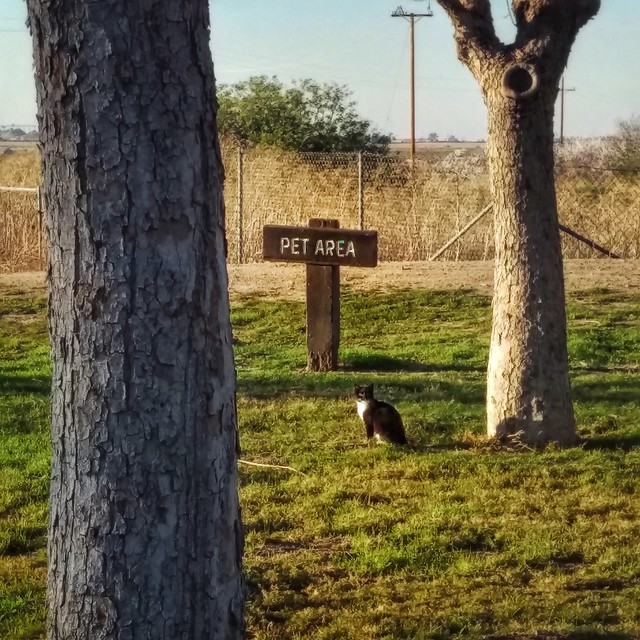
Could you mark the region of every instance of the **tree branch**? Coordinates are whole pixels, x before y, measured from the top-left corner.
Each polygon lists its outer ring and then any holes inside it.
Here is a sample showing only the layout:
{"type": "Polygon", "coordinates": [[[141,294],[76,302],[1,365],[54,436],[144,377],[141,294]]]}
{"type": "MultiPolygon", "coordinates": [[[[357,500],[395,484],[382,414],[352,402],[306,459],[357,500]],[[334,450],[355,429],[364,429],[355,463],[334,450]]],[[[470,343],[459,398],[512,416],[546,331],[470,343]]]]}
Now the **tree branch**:
{"type": "Polygon", "coordinates": [[[476,75],[474,60],[480,58],[485,58],[496,54],[503,48],[496,35],[491,12],[491,5],[489,0],[436,0],[449,16],[454,26],[456,43],[459,57],[471,70],[476,75]]]}
{"type": "Polygon", "coordinates": [[[600,0],[511,0],[518,33],[513,44],[503,45],[496,35],[492,17],[490,0],[436,0],[452,20],[459,59],[469,68],[484,90],[489,86],[495,86],[497,74],[487,74],[487,61],[492,60],[498,72],[518,65],[531,66],[532,77],[542,82],[542,86],[556,88],[559,77],[565,67],[572,46],[578,32],[600,9],[600,0]]]}
{"type": "Polygon", "coordinates": [[[579,31],[586,23],[596,15],[600,7],[600,0],[511,0],[517,28],[517,34],[512,50],[515,61],[537,60],[539,70],[544,69],[544,73],[553,83],[557,83],[566,65],[572,46],[579,31]]]}
{"type": "Polygon", "coordinates": [[[574,0],[570,1],[564,0],[511,0],[518,29],[534,22],[545,22],[551,20],[556,23],[560,20],[567,22],[576,32],[598,13],[600,6],[600,0],[574,0]]]}
{"type": "Polygon", "coordinates": [[[484,18],[491,18],[490,0],[438,0],[439,4],[450,14],[461,20],[466,16],[475,15],[484,18]]]}
{"type": "Polygon", "coordinates": [[[514,44],[516,49],[524,51],[532,47],[532,43],[545,39],[545,34],[549,34],[550,30],[562,36],[570,48],[579,30],[596,15],[600,7],[600,0],[511,0],[517,28],[517,36],[514,44]]]}

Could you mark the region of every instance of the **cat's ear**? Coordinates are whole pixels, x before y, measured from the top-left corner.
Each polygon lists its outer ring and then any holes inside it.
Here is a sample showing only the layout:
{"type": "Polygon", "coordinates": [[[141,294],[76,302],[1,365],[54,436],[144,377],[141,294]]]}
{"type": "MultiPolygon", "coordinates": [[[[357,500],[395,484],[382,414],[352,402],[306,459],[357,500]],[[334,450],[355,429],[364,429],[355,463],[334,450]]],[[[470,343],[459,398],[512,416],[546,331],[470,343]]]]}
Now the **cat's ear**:
{"type": "Polygon", "coordinates": [[[357,395],[361,389],[361,387],[357,385],[354,385],[354,391],[357,395]]]}
{"type": "Polygon", "coordinates": [[[368,393],[373,393],[374,388],[374,384],[371,384],[365,387],[365,391],[370,392],[368,393]]]}

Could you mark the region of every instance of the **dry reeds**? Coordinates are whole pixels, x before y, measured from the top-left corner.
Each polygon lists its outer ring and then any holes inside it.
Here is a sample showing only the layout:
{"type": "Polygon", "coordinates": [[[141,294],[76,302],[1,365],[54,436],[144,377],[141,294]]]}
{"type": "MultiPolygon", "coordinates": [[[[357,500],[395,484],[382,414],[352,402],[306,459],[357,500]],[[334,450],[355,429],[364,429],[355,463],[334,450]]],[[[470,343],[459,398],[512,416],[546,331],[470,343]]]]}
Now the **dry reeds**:
{"type": "MultiPolygon", "coordinates": [[[[0,191],[0,272],[11,272],[43,269],[45,263],[42,220],[38,210],[38,194],[33,192],[0,191]]],[[[38,152],[34,149],[3,153],[0,157],[0,186],[16,188],[27,188],[36,189],[40,184],[40,165],[38,152]]]]}

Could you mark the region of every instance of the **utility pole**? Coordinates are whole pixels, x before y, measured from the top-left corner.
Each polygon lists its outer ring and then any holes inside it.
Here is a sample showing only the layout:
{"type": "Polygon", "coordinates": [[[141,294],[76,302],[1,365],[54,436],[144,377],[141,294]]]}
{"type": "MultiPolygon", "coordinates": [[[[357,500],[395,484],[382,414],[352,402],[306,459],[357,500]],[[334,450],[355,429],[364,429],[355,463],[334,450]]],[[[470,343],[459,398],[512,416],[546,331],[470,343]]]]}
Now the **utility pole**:
{"type": "Polygon", "coordinates": [[[433,14],[429,7],[425,13],[419,13],[407,12],[400,6],[390,15],[393,17],[401,17],[410,22],[410,157],[412,167],[415,161],[415,60],[415,22],[424,17],[432,17],[433,14]]]}
{"type": "Polygon", "coordinates": [[[564,75],[561,80],[560,94],[561,98],[560,105],[560,135],[559,142],[561,146],[564,142],[564,96],[565,92],[569,91],[573,92],[576,88],[569,88],[565,89],[564,79],[564,75]]]}

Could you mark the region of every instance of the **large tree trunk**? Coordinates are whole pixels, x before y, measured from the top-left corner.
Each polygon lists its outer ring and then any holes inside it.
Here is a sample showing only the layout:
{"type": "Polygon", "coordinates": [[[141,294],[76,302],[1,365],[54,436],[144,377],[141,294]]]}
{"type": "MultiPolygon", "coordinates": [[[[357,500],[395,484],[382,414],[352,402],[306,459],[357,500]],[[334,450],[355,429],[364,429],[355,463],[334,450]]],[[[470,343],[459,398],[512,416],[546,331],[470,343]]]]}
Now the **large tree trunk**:
{"type": "Polygon", "coordinates": [[[514,44],[501,44],[495,33],[489,0],[438,0],[453,21],[459,57],[469,68],[479,83],[488,109],[489,135],[488,149],[494,209],[496,255],[493,306],[493,324],[487,383],[487,435],[503,438],[513,436],[538,447],[553,441],[567,446],[577,440],[571,397],[567,351],[564,283],[553,168],[553,110],[559,82],[577,32],[599,9],[599,0],[511,0],[518,32],[514,44]]]}
{"type": "Polygon", "coordinates": [[[213,68],[210,54],[208,9],[206,0],[155,1],[151,0],[62,0],[45,3],[29,0],[29,17],[33,38],[49,239],[50,329],[54,367],[52,390],[52,433],[53,455],[49,533],[48,628],[49,640],[196,640],[241,638],[243,626],[241,560],[243,540],[237,493],[235,388],[226,275],[221,163],[216,141],[213,68]]]}
{"type": "Polygon", "coordinates": [[[500,437],[521,435],[528,443],[543,445],[551,440],[564,444],[572,444],[576,438],[568,369],[564,285],[560,236],[558,226],[553,165],[553,90],[548,96],[529,101],[525,108],[514,108],[513,98],[504,96],[501,91],[494,91],[487,97],[489,117],[489,138],[488,151],[494,207],[495,263],[492,336],[487,379],[487,426],[489,435],[500,437]]]}

